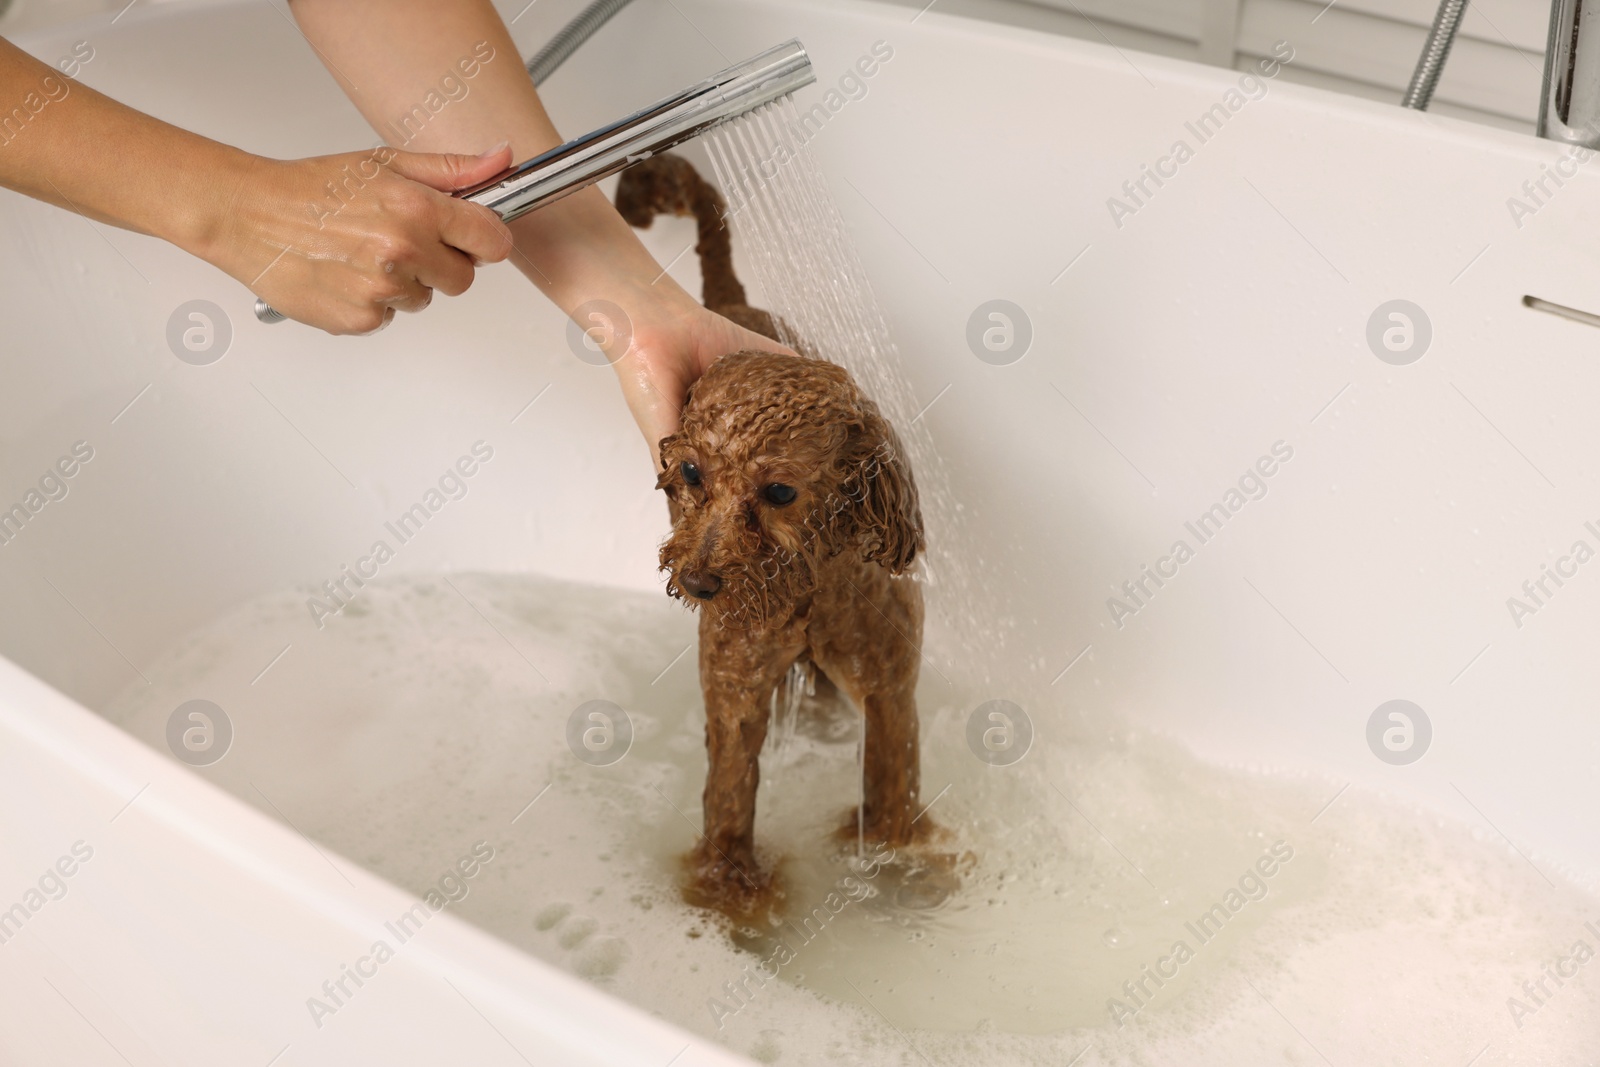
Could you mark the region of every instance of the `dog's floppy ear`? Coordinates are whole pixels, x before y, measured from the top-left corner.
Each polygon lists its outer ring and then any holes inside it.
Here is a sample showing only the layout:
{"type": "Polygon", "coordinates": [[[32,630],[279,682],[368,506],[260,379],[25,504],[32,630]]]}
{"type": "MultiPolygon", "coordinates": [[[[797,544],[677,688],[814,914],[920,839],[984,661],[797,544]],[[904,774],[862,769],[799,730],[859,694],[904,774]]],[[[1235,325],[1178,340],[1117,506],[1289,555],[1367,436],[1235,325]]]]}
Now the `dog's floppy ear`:
{"type": "Polygon", "coordinates": [[[672,448],[682,440],[682,432],[671,434],[660,439],[657,452],[658,470],[657,489],[666,489],[669,482],[669,476],[672,472],[672,466],[667,457],[672,448]]]}
{"type": "Polygon", "coordinates": [[[658,464],[660,468],[655,488],[662,490],[666,495],[669,511],[669,520],[674,525],[678,524],[682,511],[682,505],[678,498],[677,482],[674,476],[677,471],[667,458],[682,439],[682,433],[678,432],[662,438],[658,444],[658,464]]]}
{"type": "Polygon", "coordinates": [[[912,565],[918,552],[924,548],[924,533],[916,486],[907,458],[892,427],[875,408],[869,408],[859,429],[852,436],[850,465],[843,488],[849,500],[865,560],[883,565],[893,574],[902,574],[912,565]]]}

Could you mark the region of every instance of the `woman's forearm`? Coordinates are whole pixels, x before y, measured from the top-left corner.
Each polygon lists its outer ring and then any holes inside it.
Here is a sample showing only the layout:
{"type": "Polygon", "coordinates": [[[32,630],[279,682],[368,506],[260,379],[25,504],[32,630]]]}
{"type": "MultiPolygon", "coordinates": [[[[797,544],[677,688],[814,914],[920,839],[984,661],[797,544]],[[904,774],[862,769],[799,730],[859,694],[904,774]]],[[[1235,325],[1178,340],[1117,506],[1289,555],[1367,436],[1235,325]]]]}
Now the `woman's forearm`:
{"type": "MultiPolygon", "coordinates": [[[[477,152],[509,139],[514,160],[525,160],[563,142],[534,89],[508,30],[489,0],[291,0],[291,11],[327,66],[375,130],[394,146],[426,152],[477,152]]],[[[598,190],[590,188],[523,217],[512,225],[517,251],[512,260],[566,312],[591,299],[608,299],[628,307],[645,291],[652,296],[683,295],[669,277],[659,279],[660,267],[598,190]]]]}
{"type": "Polygon", "coordinates": [[[0,39],[0,185],[102,222],[162,238],[217,266],[292,316],[337,333],[369,332],[384,325],[397,310],[421,310],[436,289],[455,295],[470,286],[474,262],[504,259],[512,237],[491,211],[443,195],[503,168],[508,151],[480,159],[421,155],[385,150],[381,161],[371,152],[294,161],[266,160],[159,121],[62,76],[0,39]]]}
{"type": "Polygon", "coordinates": [[[215,228],[244,181],[247,154],[142,114],[80,84],[0,38],[0,185],[105,223],[163,238],[199,255],[213,238],[215,228]]]}
{"type": "Polygon", "coordinates": [[[146,116],[68,79],[0,39],[0,185],[100,221],[163,238],[221,268],[289,317],[338,334],[378,330],[399,311],[421,311],[437,292],[458,295],[471,284],[477,264],[511,258],[556,304],[590,328],[598,323],[582,306],[597,299],[621,305],[631,328],[596,332],[653,455],[660,439],[673,430],[689,386],[714,360],[731,351],[780,347],[703,308],[664,272],[600,191],[589,188],[525,216],[509,229],[489,210],[448,195],[561,143],[505,27],[489,0],[290,0],[307,38],[351,98],[390,146],[309,159],[275,160],[254,156],[146,116]]]}

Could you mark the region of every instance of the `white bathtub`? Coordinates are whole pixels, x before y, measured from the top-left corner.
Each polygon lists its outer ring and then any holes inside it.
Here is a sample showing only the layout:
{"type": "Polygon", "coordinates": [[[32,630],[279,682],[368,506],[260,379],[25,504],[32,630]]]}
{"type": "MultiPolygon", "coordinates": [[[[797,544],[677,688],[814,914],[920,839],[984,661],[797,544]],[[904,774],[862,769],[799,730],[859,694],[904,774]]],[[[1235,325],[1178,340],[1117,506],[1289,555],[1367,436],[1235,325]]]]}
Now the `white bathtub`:
{"type": "MultiPolygon", "coordinates": [[[[820,77],[800,105],[816,103],[879,40],[893,49],[858,100],[842,96],[812,143],[883,303],[988,578],[1013,621],[992,696],[1031,701],[1041,739],[1069,733],[1068,711],[1116,715],[1230,767],[1269,767],[1342,788],[1421,806],[1517,852],[1543,876],[1592,888],[1600,870],[1596,625],[1600,623],[1600,562],[1531,600],[1521,587],[1600,526],[1597,332],[1521,305],[1525,295],[1600,313],[1600,185],[1586,165],[1541,204],[1521,188],[1563,157],[1554,144],[1272,81],[1201,142],[1189,126],[1238,86],[1240,75],[1062,39],[871,4],[641,0],[551,79],[544,96],[565,132],[586,130],[790,35],[805,41],[820,77]],[[992,366],[968,349],[968,316],[996,297],[1024,308],[1034,337],[1021,361],[992,366]],[[1379,759],[1367,741],[1373,711],[1393,698],[1414,701],[1432,724],[1426,756],[1402,766],[1379,759]],[[1420,361],[1395,366],[1368,347],[1368,317],[1395,298],[1424,308],[1433,340],[1420,361]],[[1288,459],[1206,544],[1185,530],[1279,442],[1288,459]],[[1135,601],[1119,590],[1148,564],[1168,570],[1135,601]],[[1122,188],[1158,162],[1169,176],[1133,201],[1122,188]],[[1181,565],[1159,562],[1179,538],[1197,550],[1181,565]],[[1180,165],[1161,162],[1180,138],[1196,151],[1180,165]]],[[[735,1052],[620,1001],[446,914],[333,1027],[313,1027],[304,1003],[361,941],[415,898],[302,837],[263,790],[239,798],[101,720],[99,711],[180,637],[255,595],[332,577],[475,440],[496,449],[466,504],[453,507],[385,572],[506,571],[657,592],[654,545],[665,524],[644,451],[607,374],[571,356],[560,317],[506,267],[485,271],[471,293],[365,340],[255,323],[243,288],[171,248],[4,194],[0,506],[10,507],[80,440],[94,455],[0,552],[2,909],[82,840],[94,853],[0,950],[0,1063],[153,1063],[736,1063],[735,1052]],[[224,307],[234,334],[225,359],[193,367],[167,349],[167,316],[193,298],[224,307]]],[[[92,43],[82,80],[163,118],[261,153],[295,157],[371,144],[370,134],[281,12],[264,3],[173,3],[32,36],[19,43],[50,62],[92,43]]],[[[528,53],[569,13],[540,7],[514,27],[528,53]]],[[[668,226],[648,236],[664,263],[680,251],[688,231],[668,226]]],[[[929,748],[960,749],[961,732],[933,729],[929,748]]]]}

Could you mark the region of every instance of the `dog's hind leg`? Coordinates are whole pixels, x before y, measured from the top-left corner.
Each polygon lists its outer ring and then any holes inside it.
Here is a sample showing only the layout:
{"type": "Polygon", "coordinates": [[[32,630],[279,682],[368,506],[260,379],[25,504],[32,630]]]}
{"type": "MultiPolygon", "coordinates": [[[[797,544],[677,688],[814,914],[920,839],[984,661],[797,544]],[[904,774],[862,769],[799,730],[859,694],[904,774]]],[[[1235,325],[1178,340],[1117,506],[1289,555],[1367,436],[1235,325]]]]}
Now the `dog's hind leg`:
{"type": "MultiPolygon", "coordinates": [[[[896,845],[910,844],[924,827],[917,826],[920,779],[919,725],[914,693],[919,671],[923,608],[920,587],[911,578],[891,578],[875,567],[858,582],[847,583],[847,597],[834,604],[826,636],[812,632],[823,639],[813,646],[813,655],[862,713],[864,724],[862,783],[864,805],[857,815],[860,833],[866,839],[896,845]]],[[[853,835],[859,828],[853,823],[840,831],[853,835]]]]}
{"type": "Polygon", "coordinates": [[[868,840],[897,846],[911,843],[914,838],[920,780],[919,733],[912,686],[898,687],[876,692],[868,691],[861,700],[866,730],[864,745],[862,834],[868,840]]]}

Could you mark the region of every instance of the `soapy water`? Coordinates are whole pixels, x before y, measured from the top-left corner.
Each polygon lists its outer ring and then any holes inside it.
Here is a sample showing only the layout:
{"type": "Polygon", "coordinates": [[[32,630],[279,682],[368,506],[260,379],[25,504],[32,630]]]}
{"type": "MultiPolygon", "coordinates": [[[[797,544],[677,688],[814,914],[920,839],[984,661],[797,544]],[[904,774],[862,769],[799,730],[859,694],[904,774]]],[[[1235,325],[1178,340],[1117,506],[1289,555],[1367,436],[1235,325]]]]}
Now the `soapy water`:
{"type": "Polygon", "coordinates": [[[1339,782],[1211,767],[1164,739],[1042,691],[1025,695],[1040,730],[1032,751],[1014,767],[990,767],[967,749],[965,720],[981,691],[960,677],[922,682],[924,796],[957,869],[840,846],[833,833],[856,796],[857,715],[802,696],[781,714],[764,753],[756,838],[787,887],[783,926],[740,930],[681,901],[678,860],[695,841],[705,766],[692,617],[666,598],[521,576],[456,575],[375,581],[319,632],[299,590],[249,601],[176,645],[106,709],[107,717],[162,751],[172,710],[194,697],[215,701],[232,719],[235,741],[223,760],[194,771],[310,836],[338,863],[356,862],[420,896],[479,839],[496,850],[453,911],[506,941],[760,1062],[791,1064],[1176,1064],[1583,1063],[1600,1031],[1600,965],[1575,958],[1600,948],[1600,901],[1554,876],[1555,886],[1496,837],[1348,790],[1329,806],[1339,782]],[[626,709],[634,736],[625,756],[605,767],[578,759],[566,741],[573,709],[598,698],[626,709]],[[253,685],[262,666],[288,644],[290,650],[253,685]]]}
{"type": "Polygon", "coordinates": [[[233,720],[233,748],[199,773],[341,856],[421,896],[477,840],[496,850],[452,910],[500,938],[699,1034],[766,1063],[798,1064],[1448,1064],[1576,1064],[1593,1055],[1600,1019],[1600,899],[1534,867],[1497,837],[1316,778],[1214,767],[1102,710],[1072,704],[1002,645],[1008,621],[991,594],[1007,582],[978,572],[979,547],[964,542],[959,507],[855,252],[785,99],[704,138],[761,302],[788,324],[787,342],[844,364],[897,426],[919,483],[927,533],[928,638],[920,688],[924,816],[943,831],[928,856],[839,843],[835,831],[860,794],[860,718],[853,709],[809,694],[798,676],[774,707],[758,796],[757,847],[787,892],[778,926],[738,928],[681,900],[679,860],[696,841],[705,771],[704,716],[695,666],[693,617],[667,598],[510,575],[413,576],[371,583],[319,632],[301,590],[260,596],[179,642],[106,710],[109,718],[161,749],[173,709],[195,697],[215,701],[233,720]],[[1023,761],[994,767],[968,748],[968,716],[993,694],[995,677],[1029,711],[1038,734],[1023,761]],[[632,742],[614,763],[576,753],[573,713],[596,699],[624,708],[632,742]]]}

